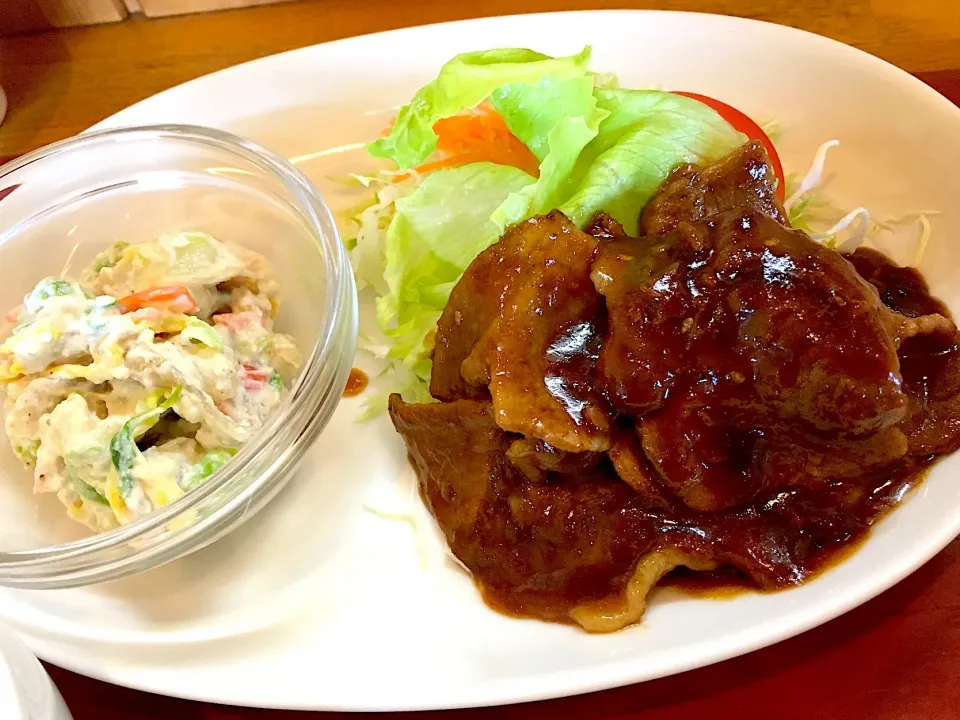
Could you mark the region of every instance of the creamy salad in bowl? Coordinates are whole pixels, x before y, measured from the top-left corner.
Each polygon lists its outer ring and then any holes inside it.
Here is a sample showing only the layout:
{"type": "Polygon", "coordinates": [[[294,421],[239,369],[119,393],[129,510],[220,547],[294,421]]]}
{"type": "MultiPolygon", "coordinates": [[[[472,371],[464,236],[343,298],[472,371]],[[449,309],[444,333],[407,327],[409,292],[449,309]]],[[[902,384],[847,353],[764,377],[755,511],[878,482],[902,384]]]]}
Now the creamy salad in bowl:
{"type": "Polygon", "coordinates": [[[133,246],[120,241],[99,255],[78,280],[64,277],[44,278],[6,317],[5,329],[0,329],[0,386],[5,389],[5,429],[15,454],[34,475],[34,493],[56,493],[72,518],[99,532],[130,523],[201,485],[236,453],[280,404],[302,360],[292,337],[272,331],[278,305],[273,269],[263,256],[198,232],[182,232],[133,246]]]}

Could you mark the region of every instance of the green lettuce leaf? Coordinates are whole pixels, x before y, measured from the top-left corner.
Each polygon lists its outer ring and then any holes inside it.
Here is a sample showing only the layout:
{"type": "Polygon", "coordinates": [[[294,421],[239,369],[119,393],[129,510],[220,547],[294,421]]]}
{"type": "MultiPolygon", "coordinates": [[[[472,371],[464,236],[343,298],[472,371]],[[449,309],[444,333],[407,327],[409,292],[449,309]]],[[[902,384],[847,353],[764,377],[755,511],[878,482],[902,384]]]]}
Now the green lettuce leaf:
{"type": "Polygon", "coordinates": [[[491,100],[504,118],[509,129],[541,160],[539,181],[508,198],[492,218],[502,228],[559,207],[574,223],[583,226],[601,209],[622,223],[629,234],[636,233],[639,212],[673,169],[683,163],[706,164],[718,159],[746,140],[713,110],[697,101],[667,92],[595,88],[591,77],[557,81],[548,77],[536,85],[509,86],[495,91],[491,100]]]}
{"type": "Polygon", "coordinates": [[[428,377],[430,365],[424,351],[424,339],[433,330],[454,285],[473,258],[499,238],[500,228],[489,218],[508,196],[535,182],[534,178],[515,168],[488,163],[475,163],[460,167],[437,171],[427,175],[414,193],[395,202],[394,216],[386,232],[383,249],[385,282],[390,291],[377,298],[377,323],[392,343],[388,357],[400,359],[421,377],[428,377]]]}
{"type": "Polygon", "coordinates": [[[372,156],[393,160],[402,170],[421,164],[435,149],[437,141],[433,126],[438,120],[452,116],[463,110],[476,107],[500,87],[515,83],[535,84],[545,77],[552,77],[560,80],[587,75],[591,51],[589,46],[575,56],[555,58],[526,49],[500,49],[467,53],[456,56],[442,67],[436,80],[421,88],[410,103],[401,109],[389,135],[368,145],[368,150],[372,156]]]}
{"type": "Polygon", "coordinates": [[[556,208],[563,198],[578,157],[586,145],[597,136],[601,122],[609,115],[608,111],[598,108],[594,92],[594,77],[589,75],[565,80],[545,78],[536,84],[514,84],[498,89],[491,97],[493,105],[503,117],[510,131],[530,149],[540,162],[540,177],[537,183],[510,197],[493,218],[501,228],[556,208]]]}
{"type": "Polygon", "coordinates": [[[574,222],[582,226],[597,212],[603,210],[622,223],[628,233],[636,233],[639,212],[674,168],[683,163],[707,164],[718,159],[746,141],[746,137],[735,130],[713,110],[700,102],[668,92],[647,90],[596,89],[597,107],[609,113],[601,124],[596,138],[585,147],[568,182],[574,190],[558,207],[574,222]]]}

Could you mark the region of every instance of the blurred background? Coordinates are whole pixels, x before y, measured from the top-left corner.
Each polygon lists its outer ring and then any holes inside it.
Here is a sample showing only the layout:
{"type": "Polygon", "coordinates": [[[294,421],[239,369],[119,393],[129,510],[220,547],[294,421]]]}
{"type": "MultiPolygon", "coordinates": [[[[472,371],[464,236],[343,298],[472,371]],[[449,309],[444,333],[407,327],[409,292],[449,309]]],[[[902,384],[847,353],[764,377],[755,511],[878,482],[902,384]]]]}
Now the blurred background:
{"type": "Polygon", "coordinates": [[[148,17],[159,17],[262,5],[284,1],[280,0],[4,0],[2,4],[3,16],[0,20],[0,33],[10,34],[64,27],[79,26],[122,21],[132,14],[148,17]]]}
{"type": "Polygon", "coordinates": [[[486,0],[482,4],[451,0],[0,0],[0,86],[7,92],[7,116],[0,129],[0,162],[75,134],[130,105],[180,83],[243,62],[287,50],[346,37],[411,26],[494,15],[583,9],[644,8],[730,14],[788,25],[827,36],[865,50],[921,77],[949,96],[960,91],[960,0],[771,0],[486,0]]]}

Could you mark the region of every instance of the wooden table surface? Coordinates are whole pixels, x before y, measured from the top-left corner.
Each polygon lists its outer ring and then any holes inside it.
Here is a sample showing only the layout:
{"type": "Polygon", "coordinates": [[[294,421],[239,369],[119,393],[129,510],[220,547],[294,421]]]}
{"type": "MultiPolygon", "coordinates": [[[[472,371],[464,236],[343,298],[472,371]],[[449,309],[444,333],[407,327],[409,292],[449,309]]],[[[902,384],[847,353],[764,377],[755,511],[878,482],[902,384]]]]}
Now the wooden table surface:
{"type": "MultiPolygon", "coordinates": [[[[134,20],[115,25],[66,30],[0,40],[0,84],[6,89],[11,106],[0,132],[0,158],[14,156],[79,131],[134,102],[179,83],[234,64],[297,47],[380,30],[484,15],[588,8],[635,7],[729,13],[791,25],[841,40],[888,60],[921,77],[960,104],[960,0],[556,0],[495,0],[466,4],[450,0],[319,0],[162,20],[134,20]]],[[[481,716],[518,720],[548,717],[592,719],[632,716],[652,720],[720,719],[803,720],[946,720],[960,715],[960,543],[956,542],[904,582],[862,607],[822,627],[775,646],[707,668],[648,683],[582,697],[496,709],[450,713],[466,720],[481,716]]],[[[56,668],[49,668],[77,720],[193,720],[290,719],[317,716],[208,706],[111,687],[56,668]]]]}

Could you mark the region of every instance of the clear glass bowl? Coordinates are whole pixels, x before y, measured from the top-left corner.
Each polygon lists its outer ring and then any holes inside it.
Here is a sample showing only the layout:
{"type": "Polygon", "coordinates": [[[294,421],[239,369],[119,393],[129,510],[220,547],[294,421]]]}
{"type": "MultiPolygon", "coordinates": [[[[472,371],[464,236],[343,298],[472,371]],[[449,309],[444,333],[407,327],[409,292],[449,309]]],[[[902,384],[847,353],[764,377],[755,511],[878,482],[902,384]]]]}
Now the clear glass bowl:
{"type": "Polygon", "coordinates": [[[353,359],[356,339],[357,301],[353,277],[331,213],[310,182],[286,160],[242,138],[208,128],[170,125],[90,132],[43,148],[0,167],[0,312],[16,306],[40,278],[61,273],[68,258],[75,273],[83,269],[98,252],[117,239],[140,243],[168,231],[199,230],[263,253],[274,265],[281,288],[277,329],[295,336],[305,361],[284,404],[226,466],[198,488],[145,519],[104,534],[94,535],[69,519],[55,494],[33,496],[31,475],[14,456],[5,435],[0,430],[0,585],[30,588],[63,588],[110,580],[147,570],[203,547],[238,526],[265,505],[290,478],[305,451],[328,422],[342,394],[353,359]]]}

